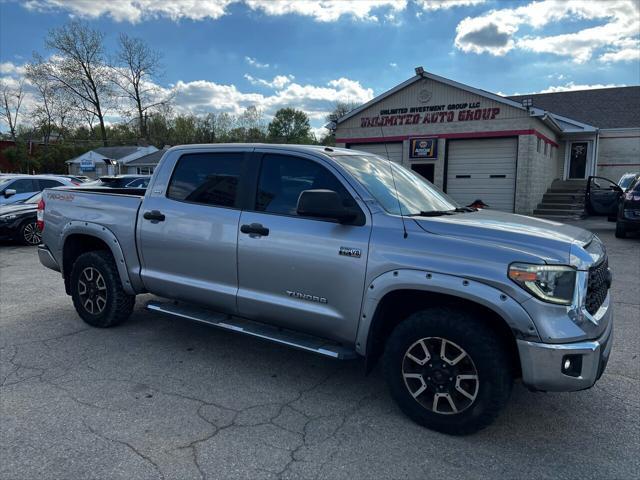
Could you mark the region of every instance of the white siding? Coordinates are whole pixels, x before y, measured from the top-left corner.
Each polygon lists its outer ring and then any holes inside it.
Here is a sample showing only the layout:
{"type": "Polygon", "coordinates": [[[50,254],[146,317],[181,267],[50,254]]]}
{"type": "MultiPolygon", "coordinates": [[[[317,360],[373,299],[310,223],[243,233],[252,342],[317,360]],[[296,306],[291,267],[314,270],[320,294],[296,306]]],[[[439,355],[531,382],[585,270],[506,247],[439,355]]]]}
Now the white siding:
{"type": "Polygon", "coordinates": [[[377,143],[355,144],[350,144],[348,148],[375,154],[389,159],[394,162],[402,164],[403,154],[403,142],[395,142],[393,143],[377,143]]]}
{"type": "Polygon", "coordinates": [[[446,192],[462,205],[468,205],[477,199],[481,200],[492,209],[513,212],[516,172],[517,138],[502,138],[500,139],[463,140],[453,140],[448,142],[447,171],[446,192]]]}

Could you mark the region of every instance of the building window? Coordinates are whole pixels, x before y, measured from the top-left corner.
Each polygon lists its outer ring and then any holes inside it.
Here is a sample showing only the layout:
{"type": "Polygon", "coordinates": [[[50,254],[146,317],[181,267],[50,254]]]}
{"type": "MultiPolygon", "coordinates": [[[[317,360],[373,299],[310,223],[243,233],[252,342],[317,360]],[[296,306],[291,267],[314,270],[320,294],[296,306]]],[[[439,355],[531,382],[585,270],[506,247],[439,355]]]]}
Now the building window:
{"type": "Polygon", "coordinates": [[[536,149],[539,154],[541,151],[541,139],[539,138],[537,138],[537,147],[536,149]]]}
{"type": "Polygon", "coordinates": [[[550,149],[550,158],[555,159],[555,147],[552,145],[550,149]]]}
{"type": "Polygon", "coordinates": [[[137,167],[136,169],[136,173],[140,175],[149,175],[153,174],[154,170],[154,167],[137,167]]]}
{"type": "Polygon", "coordinates": [[[548,149],[549,145],[546,141],[544,144],[544,154],[546,157],[548,153],[548,149]]]}

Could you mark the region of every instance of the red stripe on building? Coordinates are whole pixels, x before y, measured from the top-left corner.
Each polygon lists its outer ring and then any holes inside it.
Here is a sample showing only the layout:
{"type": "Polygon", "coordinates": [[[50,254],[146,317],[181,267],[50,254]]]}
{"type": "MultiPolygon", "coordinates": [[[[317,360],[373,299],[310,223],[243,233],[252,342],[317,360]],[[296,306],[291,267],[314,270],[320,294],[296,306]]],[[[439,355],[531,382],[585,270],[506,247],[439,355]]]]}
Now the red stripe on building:
{"type": "MultiPolygon", "coordinates": [[[[467,138],[471,139],[476,138],[486,138],[503,137],[525,135],[533,135],[558,148],[557,143],[536,130],[532,129],[527,130],[515,130],[484,132],[470,132],[460,133],[438,134],[430,135],[425,133],[425,136],[435,138],[456,139],[467,138]]],[[[399,136],[377,137],[351,138],[336,138],[336,143],[354,144],[355,143],[373,143],[396,142],[402,141],[417,137],[417,135],[403,135],[399,136]]]]}
{"type": "Polygon", "coordinates": [[[597,167],[608,166],[617,166],[640,166],[640,163],[614,163],[610,164],[606,163],[598,163],[597,167]]]}

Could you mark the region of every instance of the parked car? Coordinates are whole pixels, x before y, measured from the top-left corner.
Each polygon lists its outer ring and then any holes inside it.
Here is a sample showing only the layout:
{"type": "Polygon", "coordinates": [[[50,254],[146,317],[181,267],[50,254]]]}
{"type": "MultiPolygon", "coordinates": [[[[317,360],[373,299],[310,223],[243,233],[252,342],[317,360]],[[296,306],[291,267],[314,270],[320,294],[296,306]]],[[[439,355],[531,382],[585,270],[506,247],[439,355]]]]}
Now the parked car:
{"type": "Polygon", "coordinates": [[[77,185],[80,185],[91,180],[90,178],[86,176],[75,175],[71,175],[63,174],[65,175],[60,175],[46,174],[48,175],[62,177],[67,178],[77,185]]]}
{"type": "Polygon", "coordinates": [[[37,206],[43,194],[40,192],[25,200],[20,200],[11,204],[4,205],[0,205],[0,240],[9,240],[21,242],[25,245],[39,245],[41,238],[41,233],[37,225],[37,206]]]}
{"type": "Polygon", "coordinates": [[[146,188],[152,175],[122,174],[124,175],[107,176],[99,177],[101,178],[83,184],[83,186],[88,187],[104,186],[111,188],[146,188]]]}
{"type": "Polygon", "coordinates": [[[615,235],[619,238],[625,238],[628,233],[636,232],[640,231],[640,174],[626,191],[620,200],[616,220],[616,228],[615,235]]]}
{"type": "Polygon", "coordinates": [[[60,272],[79,317],[94,327],[112,327],[130,317],[137,294],[149,292],[168,300],[148,302],[147,309],[272,341],[336,359],[364,357],[368,372],[381,358],[390,392],[404,413],[418,423],[449,434],[469,434],[491,423],[507,402],[515,377],[532,390],[575,391],[592,387],[604,372],[612,346],[613,313],[610,292],[611,277],[605,248],[596,235],[581,228],[520,215],[462,207],[416,173],[379,156],[354,150],[316,146],[234,144],[173,147],[163,156],[144,195],[139,192],[110,194],[103,188],[46,190],[37,214],[44,238],[38,251],[41,264],[60,272]]]}
{"type": "Polygon", "coordinates": [[[75,184],[70,180],[63,177],[44,175],[12,175],[10,176],[4,176],[0,177],[0,205],[14,203],[18,201],[27,199],[46,188],[52,188],[60,186],[72,186],[75,184]]]}
{"type": "Polygon", "coordinates": [[[640,177],[640,172],[627,172],[621,176],[618,182],[618,186],[624,191],[628,190],[640,177]]]}

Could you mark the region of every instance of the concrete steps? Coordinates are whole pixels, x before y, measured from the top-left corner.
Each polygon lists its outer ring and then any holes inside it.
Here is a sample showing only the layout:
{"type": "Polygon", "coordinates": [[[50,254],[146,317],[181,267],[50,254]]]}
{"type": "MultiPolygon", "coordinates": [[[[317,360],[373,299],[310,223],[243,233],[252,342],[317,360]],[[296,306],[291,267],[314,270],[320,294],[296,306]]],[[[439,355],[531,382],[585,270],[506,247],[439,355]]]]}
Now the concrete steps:
{"type": "Polygon", "coordinates": [[[566,180],[568,181],[555,180],[544,195],[541,202],[533,212],[535,216],[558,220],[575,219],[579,219],[585,217],[585,209],[584,200],[586,188],[586,180],[566,180]]]}

